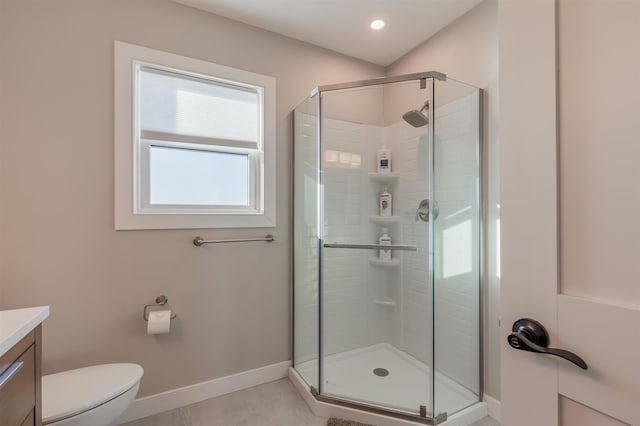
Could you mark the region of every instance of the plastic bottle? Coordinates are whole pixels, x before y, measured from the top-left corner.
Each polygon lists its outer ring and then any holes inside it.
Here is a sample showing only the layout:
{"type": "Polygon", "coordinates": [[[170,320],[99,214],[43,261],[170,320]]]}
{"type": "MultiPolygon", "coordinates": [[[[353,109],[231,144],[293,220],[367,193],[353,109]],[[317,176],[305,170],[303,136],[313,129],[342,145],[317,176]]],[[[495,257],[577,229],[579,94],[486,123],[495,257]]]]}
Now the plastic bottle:
{"type": "Polygon", "coordinates": [[[391,172],[391,153],[384,143],[378,151],[377,156],[377,169],[378,173],[387,173],[391,172]]]}
{"type": "Polygon", "coordinates": [[[388,190],[388,185],[385,185],[382,192],[379,197],[379,215],[383,217],[388,217],[392,216],[392,196],[388,190]]]}
{"type": "MultiPolygon", "coordinates": [[[[382,235],[380,236],[379,241],[379,245],[391,245],[391,237],[389,237],[387,228],[381,228],[382,235]]],[[[385,261],[391,261],[391,249],[379,249],[379,259],[385,261]]]]}

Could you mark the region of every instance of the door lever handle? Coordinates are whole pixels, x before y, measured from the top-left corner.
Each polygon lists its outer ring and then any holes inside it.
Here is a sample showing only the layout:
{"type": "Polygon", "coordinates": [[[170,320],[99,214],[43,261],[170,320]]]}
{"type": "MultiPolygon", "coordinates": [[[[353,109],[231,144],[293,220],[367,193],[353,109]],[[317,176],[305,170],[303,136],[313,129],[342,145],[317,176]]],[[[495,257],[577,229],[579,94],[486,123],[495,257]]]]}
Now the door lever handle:
{"type": "Polygon", "coordinates": [[[524,318],[513,323],[512,332],[507,338],[509,345],[515,349],[558,356],[567,360],[573,363],[584,370],[588,369],[586,362],[579,356],[571,352],[566,350],[548,347],[549,339],[548,331],[538,322],[534,320],[524,318]]]}

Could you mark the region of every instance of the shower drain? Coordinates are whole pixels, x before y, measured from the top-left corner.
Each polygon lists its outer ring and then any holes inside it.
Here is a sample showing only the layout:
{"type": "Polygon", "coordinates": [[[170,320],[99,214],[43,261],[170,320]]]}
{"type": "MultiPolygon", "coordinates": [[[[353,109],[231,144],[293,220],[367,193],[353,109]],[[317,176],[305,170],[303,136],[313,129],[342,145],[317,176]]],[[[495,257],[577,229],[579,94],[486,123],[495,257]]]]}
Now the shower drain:
{"type": "Polygon", "coordinates": [[[373,374],[377,376],[384,377],[389,375],[389,371],[387,369],[383,368],[376,368],[373,370],[373,374]]]}

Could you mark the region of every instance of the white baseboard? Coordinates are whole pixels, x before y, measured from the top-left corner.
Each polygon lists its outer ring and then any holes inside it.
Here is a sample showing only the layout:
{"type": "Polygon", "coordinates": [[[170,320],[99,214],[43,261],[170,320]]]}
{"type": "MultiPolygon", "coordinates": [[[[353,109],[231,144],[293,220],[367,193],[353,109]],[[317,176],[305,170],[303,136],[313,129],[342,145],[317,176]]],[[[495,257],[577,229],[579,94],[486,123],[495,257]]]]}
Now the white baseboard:
{"type": "Polygon", "coordinates": [[[134,400],[127,410],[119,417],[115,424],[121,424],[205,400],[240,390],[277,380],[287,377],[288,368],[291,364],[290,360],[274,364],[192,385],[144,397],[134,400]]]}
{"type": "Polygon", "coordinates": [[[488,412],[489,416],[499,422],[501,422],[501,402],[485,394],[484,395],[484,400],[488,406],[488,412]]]}

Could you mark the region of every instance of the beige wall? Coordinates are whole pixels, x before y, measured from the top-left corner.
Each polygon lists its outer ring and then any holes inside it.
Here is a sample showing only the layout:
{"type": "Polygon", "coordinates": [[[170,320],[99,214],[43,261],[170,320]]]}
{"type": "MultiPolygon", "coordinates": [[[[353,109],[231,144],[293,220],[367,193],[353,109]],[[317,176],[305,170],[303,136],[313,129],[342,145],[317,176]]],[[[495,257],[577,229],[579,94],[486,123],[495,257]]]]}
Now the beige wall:
{"type": "Polygon", "coordinates": [[[486,167],[485,172],[485,187],[487,191],[486,219],[488,225],[486,231],[486,252],[487,256],[485,290],[485,351],[485,393],[495,398],[500,399],[499,320],[499,289],[500,285],[498,251],[499,204],[498,147],[498,63],[497,59],[498,49],[497,0],[485,0],[485,1],[387,68],[387,75],[393,75],[432,70],[444,72],[448,77],[485,89],[485,131],[484,135],[486,167]]]}
{"type": "Polygon", "coordinates": [[[316,85],[377,77],[385,73],[380,67],[164,0],[0,0],[0,250],[0,309],[50,304],[51,315],[44,325],[44,373],[104,362],[138,362],[145,368],[142,396],[289,359],[290,197],[291,111],[316,85]],[[113,41],[119,40],[277,77],[277,176],[277,229],[237,230],[113,231],[113,41]],[[169,336],[146,336],[141,307],[163,293],[179,316],[169,336]],[[277,242],[213,246],[197,248],[190,243],[195,235],[214,238],[263,235],[268,231],[275,235],[277,242]]]}

